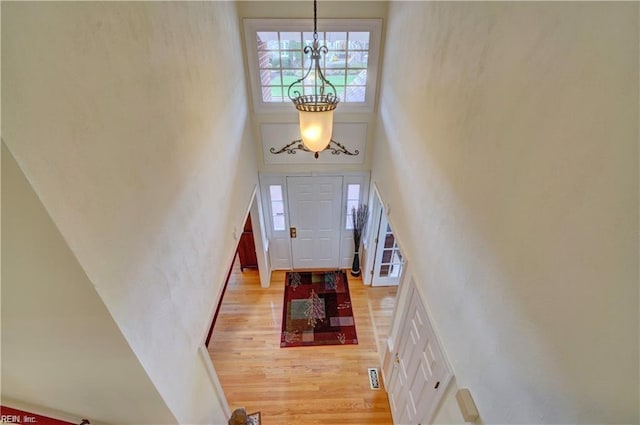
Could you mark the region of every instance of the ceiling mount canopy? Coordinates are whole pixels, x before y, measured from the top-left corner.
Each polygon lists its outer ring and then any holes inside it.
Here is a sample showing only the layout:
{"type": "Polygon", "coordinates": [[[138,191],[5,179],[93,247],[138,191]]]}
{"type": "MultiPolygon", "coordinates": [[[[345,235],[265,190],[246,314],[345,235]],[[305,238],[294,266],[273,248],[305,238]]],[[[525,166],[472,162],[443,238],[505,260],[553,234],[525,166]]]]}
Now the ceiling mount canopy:
{"type": "Polygon", "coordinates": [[[317,1],[314,0],[314,28],[312,45],[305,46],[303,50],[304,54],[309,56],[309,66],[303,77],[292,83],[288,88],[288,95],[299,113],[299,122],[302,142],[306,150],[313,152],[316,159],[319,152],[327,148],[332,141],[333,119],[333,113],[339,102],[334,85],[324,76],[320,64],[321,56],[328,54],[328,49],[325,45],[319,46],[317,27],[317,1]]]}

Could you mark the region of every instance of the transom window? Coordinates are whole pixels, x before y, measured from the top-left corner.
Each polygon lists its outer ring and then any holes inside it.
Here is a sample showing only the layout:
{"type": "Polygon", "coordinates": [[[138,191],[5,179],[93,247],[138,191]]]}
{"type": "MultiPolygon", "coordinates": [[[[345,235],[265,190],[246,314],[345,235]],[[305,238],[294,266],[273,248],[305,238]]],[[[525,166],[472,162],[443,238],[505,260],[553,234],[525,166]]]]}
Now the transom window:
{"type": "MultiPolygon", "coordinates": [[[[310,65],[310,58],[302,52],[303,48],[313,43],[313,32],[291,32],[259,31],[256,35],[258,62],[260,78],[260,91],[263,102],[290,102],[287,91],[290,85],[302,77],[310,65]]],[[[348,31],[344,32],[318,32],[320,44],[327,46],[329,53],[321,58],[320,65],[325,76],[336,88],[336,94],[342,102],[365,103],[370,32],[357,32],[348,31]]],[[[314,88],[311,81],[305,80],[304,94],[314,94],[314,88]]]]}
{"type": "MultiPolygon", "coordinates": [[[[310,58],[302,52],[304,47],[313,43],[312,21],[303,20],[289,20],[245,19],[245,32],[254,103],[257,112],[277,112],[290,109],[290,100],[287,93],[288,86],[302,77],[310,65],[310,58]]],[[[321,58],[320,65],[325,76],[335,87],[342,108],[353,111],[369,112],[373,110],[373,101],[375,93],[381,21],[376,19],[352,19],[348,20],[318,20],[318,37],[320,44],[328,47],[328,54],[321,58]]],[[[305,80],[304,94],[314,93],[313,82],[305,80]]],[[[295,86],[300,90],[302,86],[295,86]]]]}

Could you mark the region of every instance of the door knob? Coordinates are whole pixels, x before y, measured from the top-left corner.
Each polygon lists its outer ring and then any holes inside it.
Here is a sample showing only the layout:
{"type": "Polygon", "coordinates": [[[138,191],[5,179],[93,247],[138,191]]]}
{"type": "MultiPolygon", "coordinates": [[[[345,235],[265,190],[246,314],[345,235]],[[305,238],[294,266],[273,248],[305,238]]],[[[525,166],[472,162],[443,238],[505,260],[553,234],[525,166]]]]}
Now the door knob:
{"type": "Polygon", "coordinates": [[[297,236],[297,231],[295,227],[290,227],[290,237],[292,238],[296,238],[297,236]]]}

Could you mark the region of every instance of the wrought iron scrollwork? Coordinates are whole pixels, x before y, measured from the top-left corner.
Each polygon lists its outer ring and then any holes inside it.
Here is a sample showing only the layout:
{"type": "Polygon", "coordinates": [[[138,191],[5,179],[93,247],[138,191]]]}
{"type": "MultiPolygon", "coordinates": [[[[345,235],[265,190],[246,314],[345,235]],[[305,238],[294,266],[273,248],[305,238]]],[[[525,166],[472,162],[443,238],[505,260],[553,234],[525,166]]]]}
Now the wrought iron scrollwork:
{"type": "Polygon", "coordinates": [[[359,150],[355,150],[351,152],[342,144],[332,139],[330,143],[327,148],[327,149],[331,150],[332,154],[337,155],[344,154],[350,156],[356,156],[359,154],[359,150]],[[338,147],[333,147],[332,144],[336,145],[338,147]]]}
{"type": "MultiPolygon", "coordinates": [[[[275,148],[270,148],[270,152],[273,154],[282,154],[280,153],[295,154],[299,150],[307,152],[312,152],[305,147],[301,139],[297,139],[299,140],[295,140],[278,150],[275,148]]],[[[337,155],[344,154],[350,156],[356,156],[360,153],[357,149],[352,152],[347,149],[344,145],[332,139],[329,144],[325,150],[330,150],[333,155],[337,155]]],[[[314,156],[316,159],[319,157],[319,153],[315,152],[314,156]]]]}
{"type": "Polygon", "coordinates": [[[301,139],[295,140],[276,151],[277,150],[273,147],[270,148],[270,152],[273,154],[282,154],[280,153],[296,154],[296,151],[299,150],[310,152],[303,144],[301,139]]]}

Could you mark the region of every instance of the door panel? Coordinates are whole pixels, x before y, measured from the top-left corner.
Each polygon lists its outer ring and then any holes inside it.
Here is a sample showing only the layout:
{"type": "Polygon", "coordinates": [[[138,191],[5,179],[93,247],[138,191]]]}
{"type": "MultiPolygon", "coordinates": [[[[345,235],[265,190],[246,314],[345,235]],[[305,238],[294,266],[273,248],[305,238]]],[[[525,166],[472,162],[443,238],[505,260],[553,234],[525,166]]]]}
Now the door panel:
{"type": "Polygon", "coordinates": [[[448,384],[452,375],[445,361],[427,316],[426,310],[418,293],[412,283],[407,301],[408,306],[401,322],[396,351],[395,365],[390,375],[389,394],[393,416],[397,424],[407,424],[428,423],[448,384]]]}
{"type": "Polygon", "coordinates": [[[291,244],[293,260],[293,268],[299,269],[308,268],[339,268],[340,237],[341,233],[342,189],[343,177],[287,177],[287,186],[289,205],[289,219],[290,227],[295,229],[296,236],[291,238],[291,244]]]}

